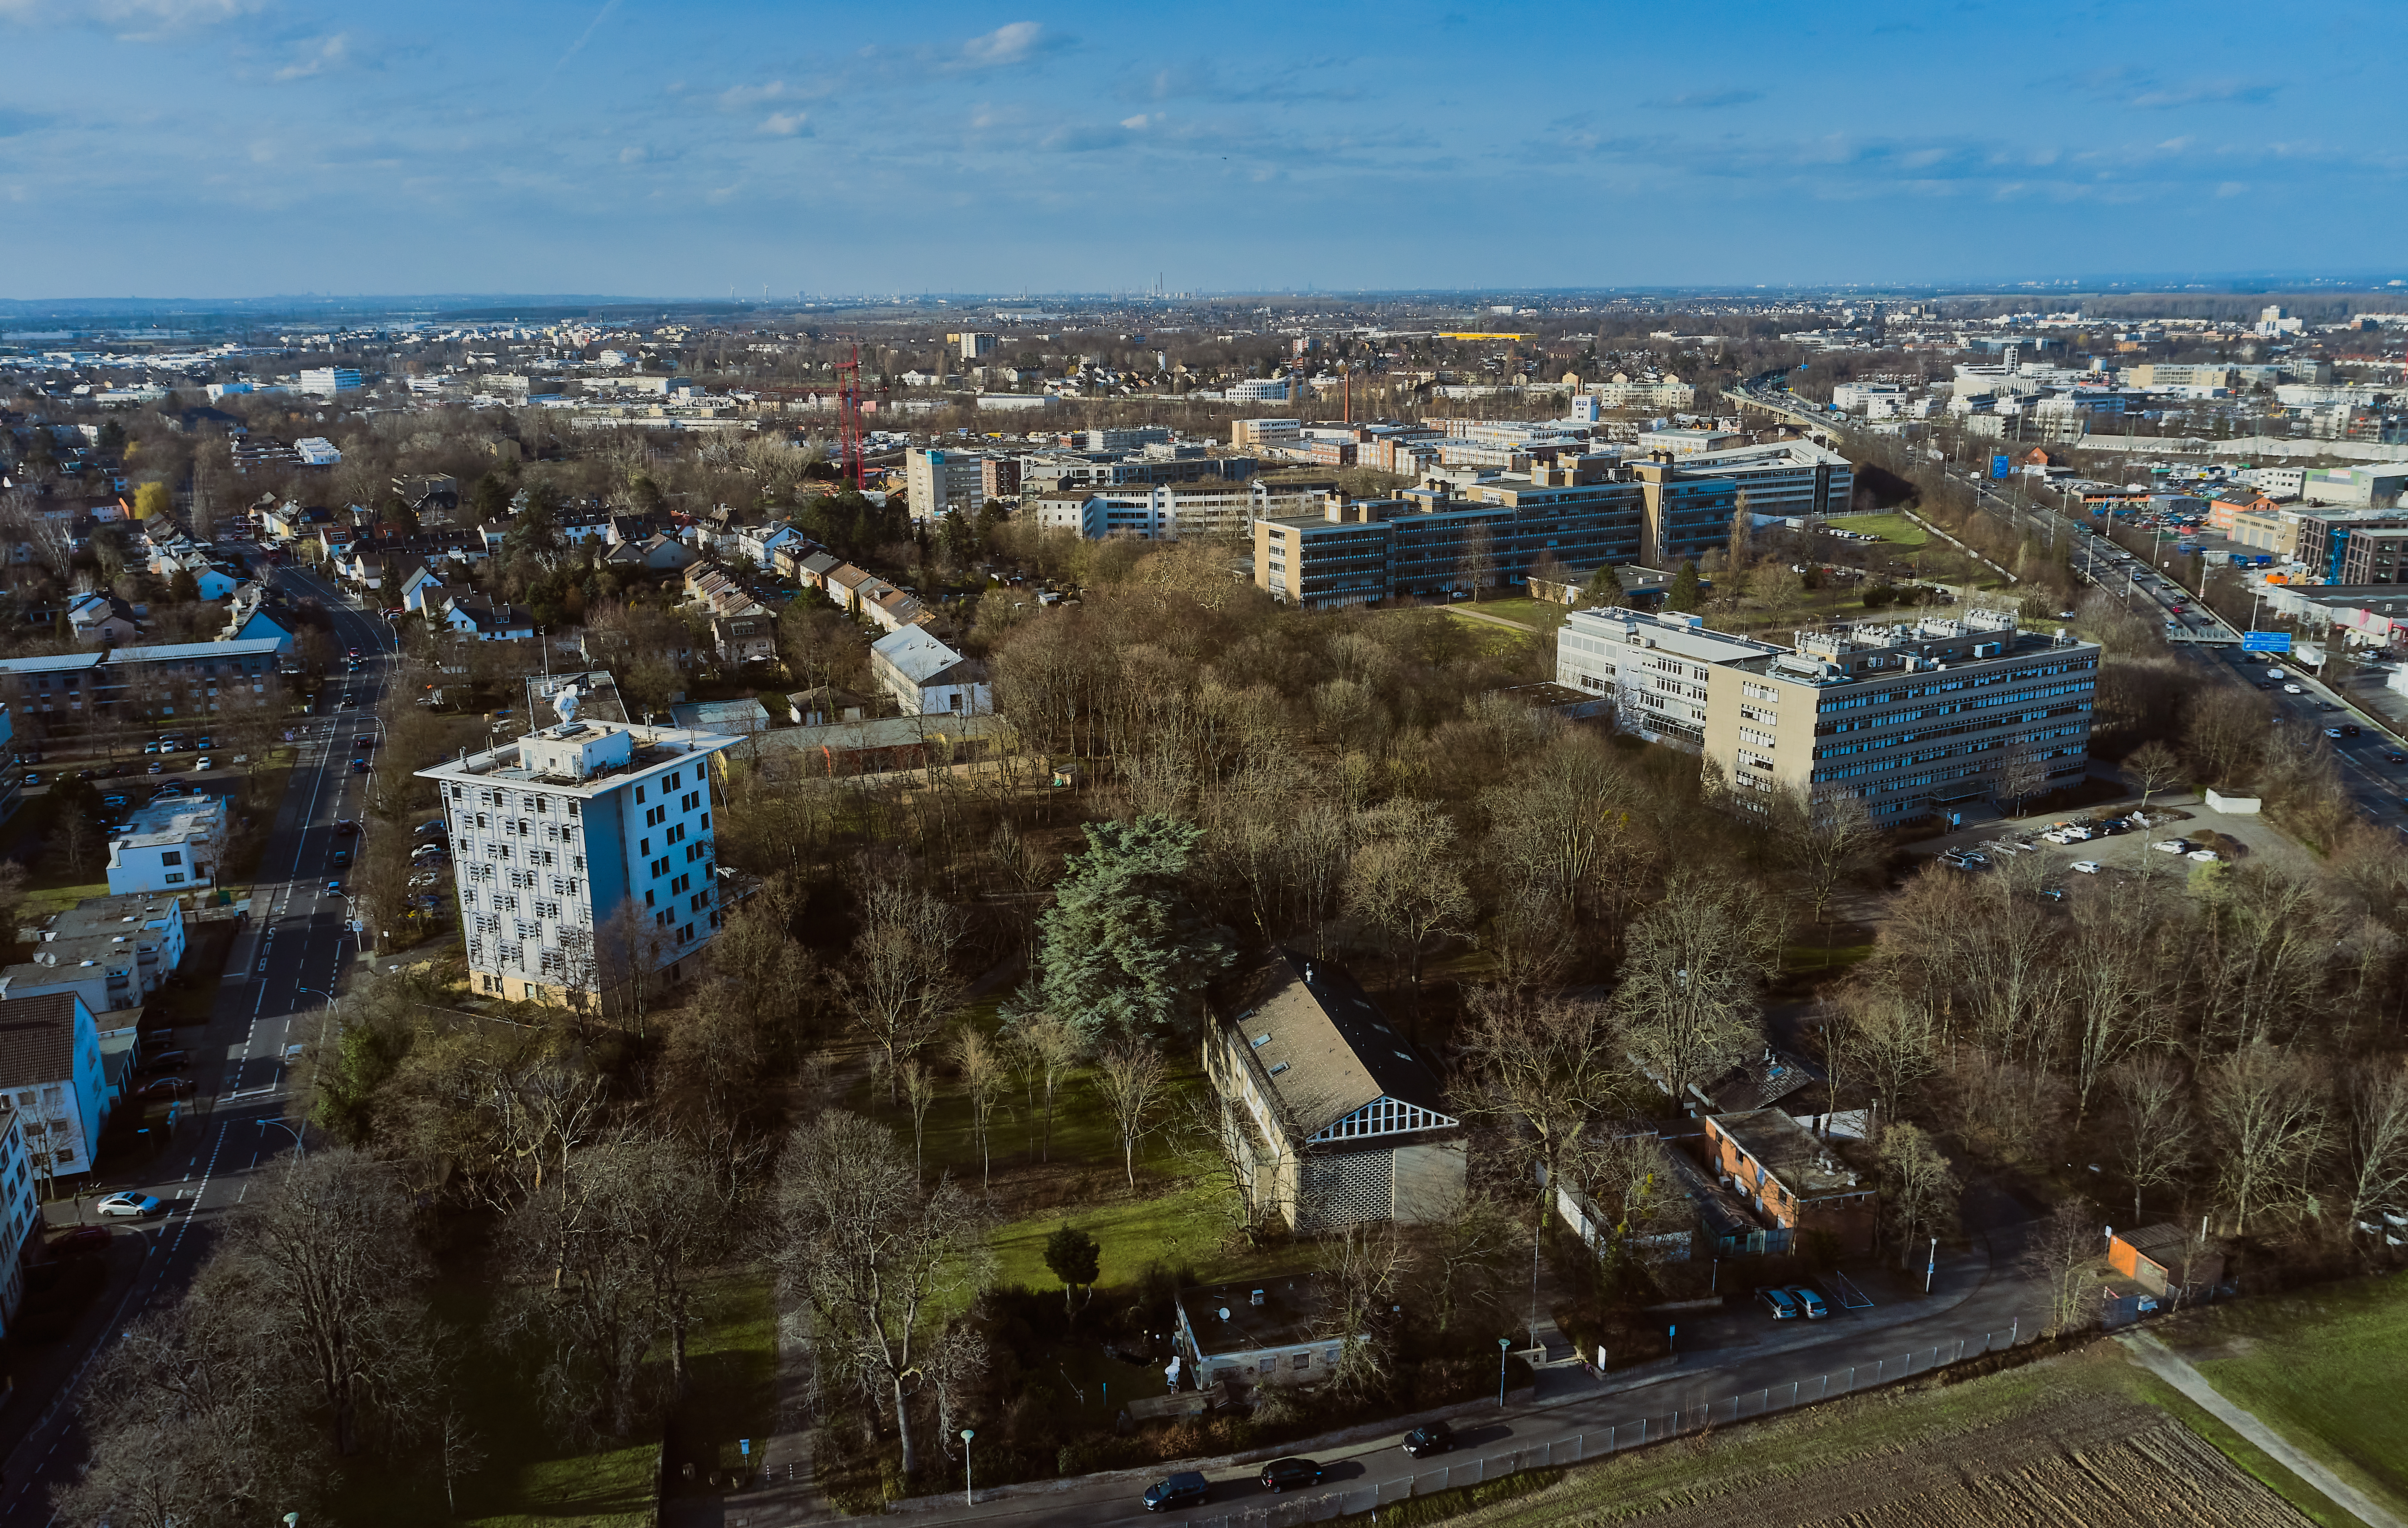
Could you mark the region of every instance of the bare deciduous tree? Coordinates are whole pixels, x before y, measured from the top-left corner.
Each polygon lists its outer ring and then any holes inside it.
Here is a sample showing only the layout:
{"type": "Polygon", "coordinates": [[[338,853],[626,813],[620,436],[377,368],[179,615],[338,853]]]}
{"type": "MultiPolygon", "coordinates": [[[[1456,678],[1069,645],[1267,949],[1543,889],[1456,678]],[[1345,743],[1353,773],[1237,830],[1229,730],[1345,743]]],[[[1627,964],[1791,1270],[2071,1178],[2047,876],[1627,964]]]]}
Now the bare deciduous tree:
{"type": "Polygon", "coordinates": [[[1887,1218],[1900,1243],[1902,1264],[1919,1239],[1938,1233],[1955,1211],[1960,1184],[1949,1161],[1920,1126],[1895,1120],[1884,1132],[1879,1153],[1887,1218]]]}
{"type": "Polygon", "coordinates": [[[2214,1145],[2220,1203],[2230,1212],[2233,1231],[2246,1233],[2252,1216],[2288,1197],[2296,1206],[2306,1204],[2306,1175],[2324,1146],[2328,1114],[2323,1080],[2315,1062],[2305,1056],[2259,1044],[2236,1052],[2209,1066],[2202,1079],[2203,1108],[2214,1145]]]}
{"type": "Polygon", "coordinates": [[[1672,875],[1660,901],[1633,924],[1615,1006],[1634,1054],[1676,1102],[1686,1102],[1691,1085],[1706,1081],[1742,1054],[1756,1036],[1757,993],[1777,970],[1783,930],[1778,910],[1758,888],[1717,872],[1684,868],[1672,875]]]}
{"type": "Polygon", "coordinates": [[[982,1156],[982,1189],[988,1187],[991,1168],[990,1131],[996,1110],[1002,1102],[1010,1073],[998,1047],[982,1033],[966,1026],[956,1031],[952,1053],[970,1105],[971,1132],[982,1156]]]}
{"type": "Polygon", "coordinates": [[[1131,1189],[1135,1189],[1134,1154],[1139,1145],[1157,1128],[1168,1069],[1162,1053],[1141,1040],[1131,1038],[1108,1045],[1098,1056],[1096,1084],[1115,1123],[1124,1146],[1125,1165],[1131,1189]]]}
{"type": "Polygon", "coordinates": [[[2089,1204],[2078,1198],[2058,1202],[2048,1218],[2040,1223],[2019,1261],[2047,1292],[2050,1309],[2044,1334],[2053,1338],[2085,1327],[2096,1317],[2098,1290],[2093,1267],[2104,1249],[2101,1229],[2089,1204]]]}
{"type": "Polygon", "coordinates": [[[810,1312],[823,1359],[833,1374],[851,1377],[892,1411],[907,1478],[918,1472],[919,1457],[909,1417],[910,1382],[924,1362],[945,1303],[976,1283],[982,1272],[982,1227],[975,1207],[948,1176],[924,1189],[887,1130],[846,1111],[831,1110],[798,1131],[791,1141],[779,1175],[780,1246],[775,1257],[791,1292],[810,1312]]]}
{"type": "Polygon", "coordinates": [[[2193,1155],[2196,1133],[2185,1077],[2172,1058],[2159,1053],[2145,1053],[2121,1060],[2108,1075],[2120,1107],[2115,1136],[2118,1158],[2132,1187],[2135,1219],[2142,1218],[2146,1191],[2179,1182],[2193,1155]]]}
{"type": "Polygon", "coordinates": [[[954,953],[966,931],[959,913],[928,892],[910,884],[898,869],[864,858],[859,877],[862,928],[854,942],[855,965],[838,978],[862,1028],[882,1051],[891,1103],[895,1102],[902,1062],[936,1040],[961,987],[953,968],[954,953]]]}
{"type": "Polygon", "coordinates": [[[1355,849],[1348,870],[1346,896],[1347,908],[1381,932],[1406,965],[1417,1010],[1423,963],[1431,941],[1461,927],[1472,915],[1473,903],[1455,858],[1455,829],[1451,818],[1433,802],[1401,798],[1366,814],[1369,838],[1355,849]]]}
{"type": "Polygon", "coordinates": [[[2345,1091],[2342,1138],[2344,1156],[2342,1184],[2351,1224],[2356,1227],[2383,1207],[2398,1207],[2408,1201],[2408,1063],[2394,1056],[2381,1060],[2355,1075],[2345,1091]]]}

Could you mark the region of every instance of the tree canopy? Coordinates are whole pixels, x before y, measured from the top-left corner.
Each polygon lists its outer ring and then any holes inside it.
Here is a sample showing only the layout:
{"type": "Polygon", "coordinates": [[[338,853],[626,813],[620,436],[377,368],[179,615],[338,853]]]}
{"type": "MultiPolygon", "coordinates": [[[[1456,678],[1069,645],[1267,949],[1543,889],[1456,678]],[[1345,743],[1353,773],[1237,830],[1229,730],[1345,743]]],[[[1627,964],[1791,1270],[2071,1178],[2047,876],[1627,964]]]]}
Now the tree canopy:
{"type": "Polygon", "coordinates": [[[1099,823],[1087,826],[1088,851],[1068,858],[1054,907],[1039,919],[1039,979],[1047,1006],[1090,1035],[1171,1031],[1183,1027],[1197,1012],[1197,993],[1234,959],[1230,934],[1197,910],[1185,886],[1186,870],[1202,829],[1194,824],[1154,814],[1128,823],[1099,823]]]}

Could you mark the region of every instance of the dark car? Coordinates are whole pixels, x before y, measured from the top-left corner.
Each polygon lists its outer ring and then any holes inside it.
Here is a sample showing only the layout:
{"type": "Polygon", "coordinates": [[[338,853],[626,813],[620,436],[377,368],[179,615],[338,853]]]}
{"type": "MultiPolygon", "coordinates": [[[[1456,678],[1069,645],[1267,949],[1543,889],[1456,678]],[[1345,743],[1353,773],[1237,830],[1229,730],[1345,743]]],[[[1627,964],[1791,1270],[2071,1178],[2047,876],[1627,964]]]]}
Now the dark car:
{"type": "Polygon", "coordinates": [[[2360,736],[2361,730],[2357,724],[2344,724],[2340,729],[2343,735],[2350,737],[2360,736]]]}
{"type": "Polygon", "coordinates": [[[334,832],[339,836],[350,836],[358,833],[358,824],[351,819],[338,819],[334,825],[334,832]]]}
{"type": "Polygon", "coordinates": [[[1321,1481],[1324,1472],[1323,1467],[1315,1461],[1299,1457],[1288,1457],[1267,1462],[1260,1473],[1260,1484],[1277,1493],[1288,1489],[1311,1485],[1321,1481]]]}
{"type": "Polygon", "coordinates": [[[51,1250],[62,1255],[106,1248],[111,1240],[110,1229],[103,1226],[79,1226],[52,1240],[50,1244],[51,1250]]]}
{"type": "Polygon", "coordinates": [[[1455,1446],[1455,1440],[1449,1425],[1441,1421],[1413,1429],[1405,1435],[1402,1446],[1409,1456],[1418,1458],[1430,1454],[1451,1451],[1455,1446]]]}
{"type": "Polygon", "coordinates": [[[1209,1499],[1209,1485],[1204,1476],[1197,1471],[1176,1473],[1146,1489],[1142,1500],[1148,1512],[1206,1503],[1209,1499]]]}
{"type": "Polygon", "coordinates": [[[331,863],[337,868],[348,865],[351,859],[350,850],[337,848],[331,853],[331,863]]]}
{"type": "Polygon", "coordinates": [[[369,773],[370,766],[369,760],[364,757],[355,757],[351,762],[351,771],[356,773],[369,773]]]}
{"type": "Polygon", "coordinates": [[[2382,757],[2385,762],[2394,764],[2408,763],[2408,754],[2398,750],[2386,750],[2382,757]]]}
{"type": "Polygon", "coordinates": [[[1786,1291],[1800,1307],[1808,1319],[1826,1319],[1829,1314],[1829,1307],[1818,1291],[1806,1285],[1786,1286],[1786,1291]]]}
{"type": "Polygon", "coordinates": [[[140,1097],[174,1099],[183,1097],[194,1089],[194,1085],[190,1078],[170,1075],[158,1077],[137,1090],[140,1097]]]}
{"type": "Polygon", "coordinates": [[[1799,1303],[1787,1290],[1776,1288],[1763,1288],[1756,1291],[1758,1301],[1765,1305],[1775,1320],[1799,1319],[1802,1313],[1799,1303]]]}
{"type": "Polygon", "coordinates": [[[136,1069],[138,1074],[146,1076],[183,1071],[190,1065],[190,1055],[188,1051],[178,1049],[162,1052],[143,1060],[136,1069]]]}

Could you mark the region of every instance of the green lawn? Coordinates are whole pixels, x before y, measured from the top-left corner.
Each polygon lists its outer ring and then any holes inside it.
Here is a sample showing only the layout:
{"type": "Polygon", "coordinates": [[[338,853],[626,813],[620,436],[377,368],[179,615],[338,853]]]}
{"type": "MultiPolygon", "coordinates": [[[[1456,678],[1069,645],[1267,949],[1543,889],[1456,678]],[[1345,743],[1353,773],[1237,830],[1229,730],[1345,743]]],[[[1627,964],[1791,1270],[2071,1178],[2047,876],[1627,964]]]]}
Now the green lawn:
{"type": "Polygon", "coordinates": [[[2324,1288],[2295,1296],[2215,1306],[2192,1318],[2170,1338],[2219,1391],[2283,1434],[2289,1442],[2402,1515],[2408,1515],[2408,1460],[2401,1447],[2408,1437],[2408,1405],[2398,1377],[2408,1362],[2408,1288],[2396,1278],[2378,1278],[2324,1288]]]}
{"type": "Polygon", "coordinates": [[[1910,549],[1924,546],[1930,538],[1923,526],[1900,514],[1892,513],[1833,517],[1827,523],[1833,528],[1872,535],[1894,545],[1910,549]]]}

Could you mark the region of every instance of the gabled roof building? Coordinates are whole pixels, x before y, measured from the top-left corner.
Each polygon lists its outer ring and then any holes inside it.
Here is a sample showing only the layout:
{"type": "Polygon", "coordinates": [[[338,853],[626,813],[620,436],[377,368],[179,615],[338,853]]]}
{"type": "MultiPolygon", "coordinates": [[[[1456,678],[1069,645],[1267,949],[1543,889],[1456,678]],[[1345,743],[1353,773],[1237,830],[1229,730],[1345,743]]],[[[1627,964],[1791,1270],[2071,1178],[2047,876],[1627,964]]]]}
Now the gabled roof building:
{"type": "Polygon", "coordinates": [[[1322,1231],[1377,1219],[1416,1224],[1440,1218],[1462,1202],[1468,1164],[1462,1122],[1447,1109],[1436,1074],[1341,966],[1280,949],[1228,985],[1226,996],[1215,1002],[1204,1044],[1204,1068],[1218,1091],[1238,1104],[1235,1124],[1254,1161],[1252,1193],[1258,1213],[1278,1215],[1298,1231],[1322,1231]]]}

